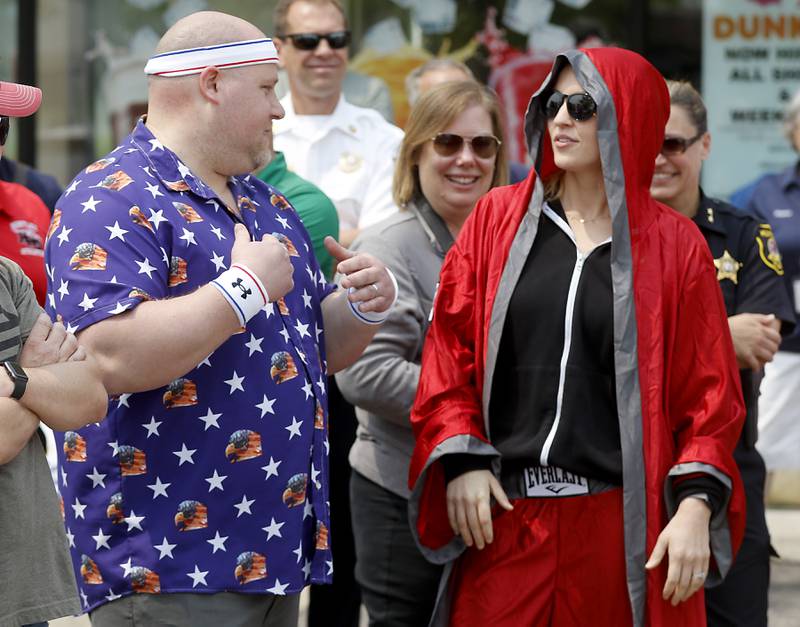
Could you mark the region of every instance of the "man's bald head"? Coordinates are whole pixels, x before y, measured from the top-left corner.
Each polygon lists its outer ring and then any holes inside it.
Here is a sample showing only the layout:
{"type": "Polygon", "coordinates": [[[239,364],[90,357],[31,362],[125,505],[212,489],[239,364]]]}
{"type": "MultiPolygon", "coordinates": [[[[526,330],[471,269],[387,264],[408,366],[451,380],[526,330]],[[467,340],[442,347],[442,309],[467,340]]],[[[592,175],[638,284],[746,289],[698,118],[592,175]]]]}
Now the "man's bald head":
{"type": "Polygon", "coordinates": [[[254,25],[241,18],[220,12],[210,11],[201,11],[189,15],[179,20],[163,35],[156,49],[155,54],[160,54],[190,48],[202,47],[247,40],[264,38],[266,35],[254,25]]]}

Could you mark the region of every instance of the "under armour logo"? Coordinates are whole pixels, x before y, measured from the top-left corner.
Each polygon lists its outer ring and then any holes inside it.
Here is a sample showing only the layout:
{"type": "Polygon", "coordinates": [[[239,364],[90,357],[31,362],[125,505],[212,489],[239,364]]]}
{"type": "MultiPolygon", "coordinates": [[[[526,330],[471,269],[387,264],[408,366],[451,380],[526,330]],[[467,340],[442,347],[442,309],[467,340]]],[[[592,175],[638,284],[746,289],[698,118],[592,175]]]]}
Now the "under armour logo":
{"type": "Polygon", "coordinates": [[[252,294],[251,289],[243,285],[243,280],[239,277],[235,282],[231,283],[231,287],[238,288],[241,292],[241,298],[246,300],[248,296],[252,294]]]}

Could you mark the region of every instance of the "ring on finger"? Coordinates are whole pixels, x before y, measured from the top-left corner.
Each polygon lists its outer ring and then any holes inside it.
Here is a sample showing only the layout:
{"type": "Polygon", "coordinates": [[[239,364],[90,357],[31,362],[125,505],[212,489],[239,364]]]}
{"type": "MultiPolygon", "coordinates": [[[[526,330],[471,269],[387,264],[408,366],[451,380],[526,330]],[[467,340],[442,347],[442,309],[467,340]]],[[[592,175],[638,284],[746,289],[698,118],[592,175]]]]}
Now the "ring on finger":
{"type": "Polygon", "coordinates": [[[697,571],[693,573],[693,578],[696,579],[703,579],[707,576],[705,571],[697,571]]]}
{"type": "Polygon", "coordinates": [[[379,288],[376,283],[372,283],[371,285],[370,283],[370,287],[375,290],[376,294],[377,293],[380,291],[379,288]]]}

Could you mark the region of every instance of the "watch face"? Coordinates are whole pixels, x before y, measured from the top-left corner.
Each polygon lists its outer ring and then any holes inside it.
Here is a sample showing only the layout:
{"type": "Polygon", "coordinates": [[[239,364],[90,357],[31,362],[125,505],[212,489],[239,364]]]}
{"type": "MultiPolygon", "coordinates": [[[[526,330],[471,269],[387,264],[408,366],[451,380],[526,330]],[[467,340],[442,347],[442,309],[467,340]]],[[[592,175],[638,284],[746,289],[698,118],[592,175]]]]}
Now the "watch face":
{"type": "Polygon", "coordinates": [[[28,377],[22,368],[17,362],[11,361],[5,361],[4,365],[11,378],[15,380],[20,379],[27,380],[28,377]]]}

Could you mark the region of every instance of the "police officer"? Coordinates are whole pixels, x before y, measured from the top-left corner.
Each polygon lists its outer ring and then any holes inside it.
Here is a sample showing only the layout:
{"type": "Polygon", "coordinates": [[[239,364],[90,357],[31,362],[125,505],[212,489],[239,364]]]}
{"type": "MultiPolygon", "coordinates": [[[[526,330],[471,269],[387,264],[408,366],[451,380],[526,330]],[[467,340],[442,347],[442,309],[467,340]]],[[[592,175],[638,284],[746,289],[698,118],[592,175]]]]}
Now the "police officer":
{"type": "Polygon", "coordinates": [[[698,92],[687,82],[667,81],[671,99],[671,112],[661,153],[656,160],[651,192],[654,197],[694,220],[707,241],[713,257],[728,316],[729,324],[739,365],[744,398],[747,410],[746,423],[734,453],[744,483],[747,502],[747,523],[745,537],[733,567],[722,585],[706,591],[708,625],[767,626],[770,545],[764,507],[765,464],[755,447],[757,432],[757,401],[764,363],[771,361],[780,344],[781,334],[790,334],[795,324],[793,309],[782,282],[783,268],[770,224],[763,223],[726,203],[706,196],[698,186],[702,162],[709,155],[711,138],[707,130],[707,116],[705,106],[698,92]]]}

